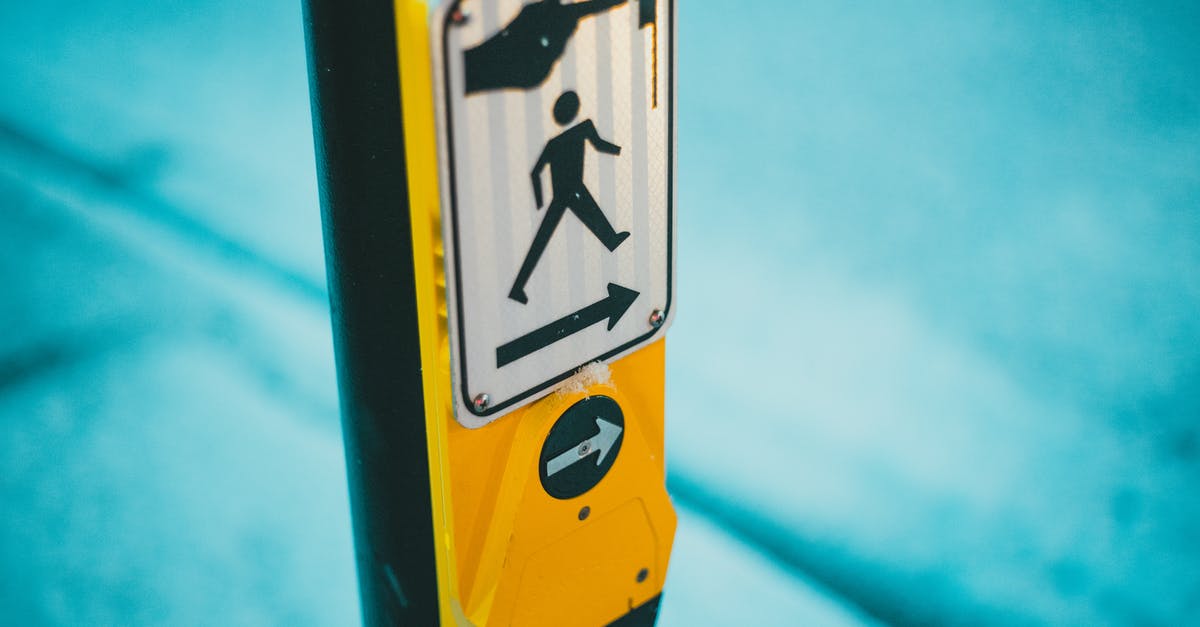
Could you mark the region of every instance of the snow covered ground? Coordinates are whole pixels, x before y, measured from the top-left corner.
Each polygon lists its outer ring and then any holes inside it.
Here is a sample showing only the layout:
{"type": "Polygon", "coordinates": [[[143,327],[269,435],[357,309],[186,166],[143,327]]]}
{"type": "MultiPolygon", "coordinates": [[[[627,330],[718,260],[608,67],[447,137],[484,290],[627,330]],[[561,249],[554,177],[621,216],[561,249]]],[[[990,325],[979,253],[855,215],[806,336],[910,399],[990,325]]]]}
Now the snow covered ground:
{"type": "MultiPolygon", "coordinates": [[[[1200,11],[1189,3],[911,2],[896,6],[761,1],[721,9],[684,3],[681,13],[680,311],[668,346],[669,481],[682,517],[660,624],[898,624],[1188,624],[1200,622],[1200,80],[1200,11]]],[[[0,6],[0,208],[0,280],[0,520],[0,624],[347,624],[358,618],[326,306],[301,27],[294,2],[47,2],[0,6]]]]}

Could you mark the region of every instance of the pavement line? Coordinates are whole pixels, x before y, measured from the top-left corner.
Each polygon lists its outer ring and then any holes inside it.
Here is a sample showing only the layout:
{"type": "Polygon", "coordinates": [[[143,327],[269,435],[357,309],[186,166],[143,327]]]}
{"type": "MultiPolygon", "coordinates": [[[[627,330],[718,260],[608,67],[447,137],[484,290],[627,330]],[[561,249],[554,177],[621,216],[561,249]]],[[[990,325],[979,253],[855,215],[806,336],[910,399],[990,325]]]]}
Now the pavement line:
{"type": "Polygon", "coordinates": [[[247,245],[218,231],[208,224],[193,217],[173,204],[138,186],[130,173],[95,162],[25,131],[11,121],[0,118],[0,150],[12,151],[22,164],[35,163],[52,172],[61,181],[84,187],[89,192],[119,199],[119,204],[135,207],[142,218],[154,221],[161,227],[173,231],[183,239],[216,253],[231,263],[260,275],[267,280],[323,305],[327,304],[327,293],[325,285],[292,268],[266,257],[247,245]]]}

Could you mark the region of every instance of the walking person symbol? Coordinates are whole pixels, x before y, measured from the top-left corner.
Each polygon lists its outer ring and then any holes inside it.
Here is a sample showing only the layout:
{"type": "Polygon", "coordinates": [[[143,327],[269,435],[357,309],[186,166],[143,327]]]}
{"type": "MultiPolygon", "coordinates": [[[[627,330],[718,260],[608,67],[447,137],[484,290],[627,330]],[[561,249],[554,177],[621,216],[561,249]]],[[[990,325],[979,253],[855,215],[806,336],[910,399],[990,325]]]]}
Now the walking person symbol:
{"type": "MultiPolygon", "coordinates": [[[[528,301],[524,288],[566,210],[571,210],[611,253],[631,234],[627,231],[617,233],[584,185],[583,172],[585,142],[590,142],[598,152],[619,156],[621,148],[601,138],[592,121],[588,119],[577,124],[548,141],[531,173],[535,200],[538,210],[543,206],[541,172],[548,164],[551,168],[552,198],[508,297],[525,305],[528,301]]],[[[564,126],[573,121],[578,114],[580,103],[575,91],[567,91],[558,98],[553,108],[553,114],[557,123],[564,126]]]]}

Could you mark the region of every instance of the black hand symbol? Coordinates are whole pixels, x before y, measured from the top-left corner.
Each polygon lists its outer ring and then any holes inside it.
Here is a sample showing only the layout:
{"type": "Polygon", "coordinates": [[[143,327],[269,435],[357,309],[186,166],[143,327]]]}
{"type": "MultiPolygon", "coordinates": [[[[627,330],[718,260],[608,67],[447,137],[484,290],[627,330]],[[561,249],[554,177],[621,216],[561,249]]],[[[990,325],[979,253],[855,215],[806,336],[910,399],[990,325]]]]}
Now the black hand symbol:
{"type": "Polygon", "coordinates": [[[628,0],[589,0],[566,4],[559,0],[540,0],[524,6],[518,15],[497,33],[478,46],[464,51],[466,94],[496,89],[517,88],[528,89],[541,84],[549,75],[554,65],[561,57],[580,20],[623,4],[628,0]]]}

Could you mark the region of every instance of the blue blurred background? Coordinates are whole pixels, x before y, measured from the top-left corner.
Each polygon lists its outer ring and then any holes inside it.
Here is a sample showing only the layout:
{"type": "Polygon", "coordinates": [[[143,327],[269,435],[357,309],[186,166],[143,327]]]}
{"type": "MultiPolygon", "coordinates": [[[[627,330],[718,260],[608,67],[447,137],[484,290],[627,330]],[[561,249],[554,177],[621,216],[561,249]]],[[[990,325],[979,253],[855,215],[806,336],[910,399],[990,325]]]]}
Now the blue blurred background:
{"type": "MultiPolygon", "coordinates": [[[[660,625],[819,625],[1200,624],[1200,6],[1193,2],[861,2],[683,3],[680,27],[679,314],[668,343],[668,482],[682,518],[660,625]]],[[[347,625],[359,620],[325,286],[300,8],[294,1],[44,1],[0,5],[0,476],[0,624],[347,625]]]]}

